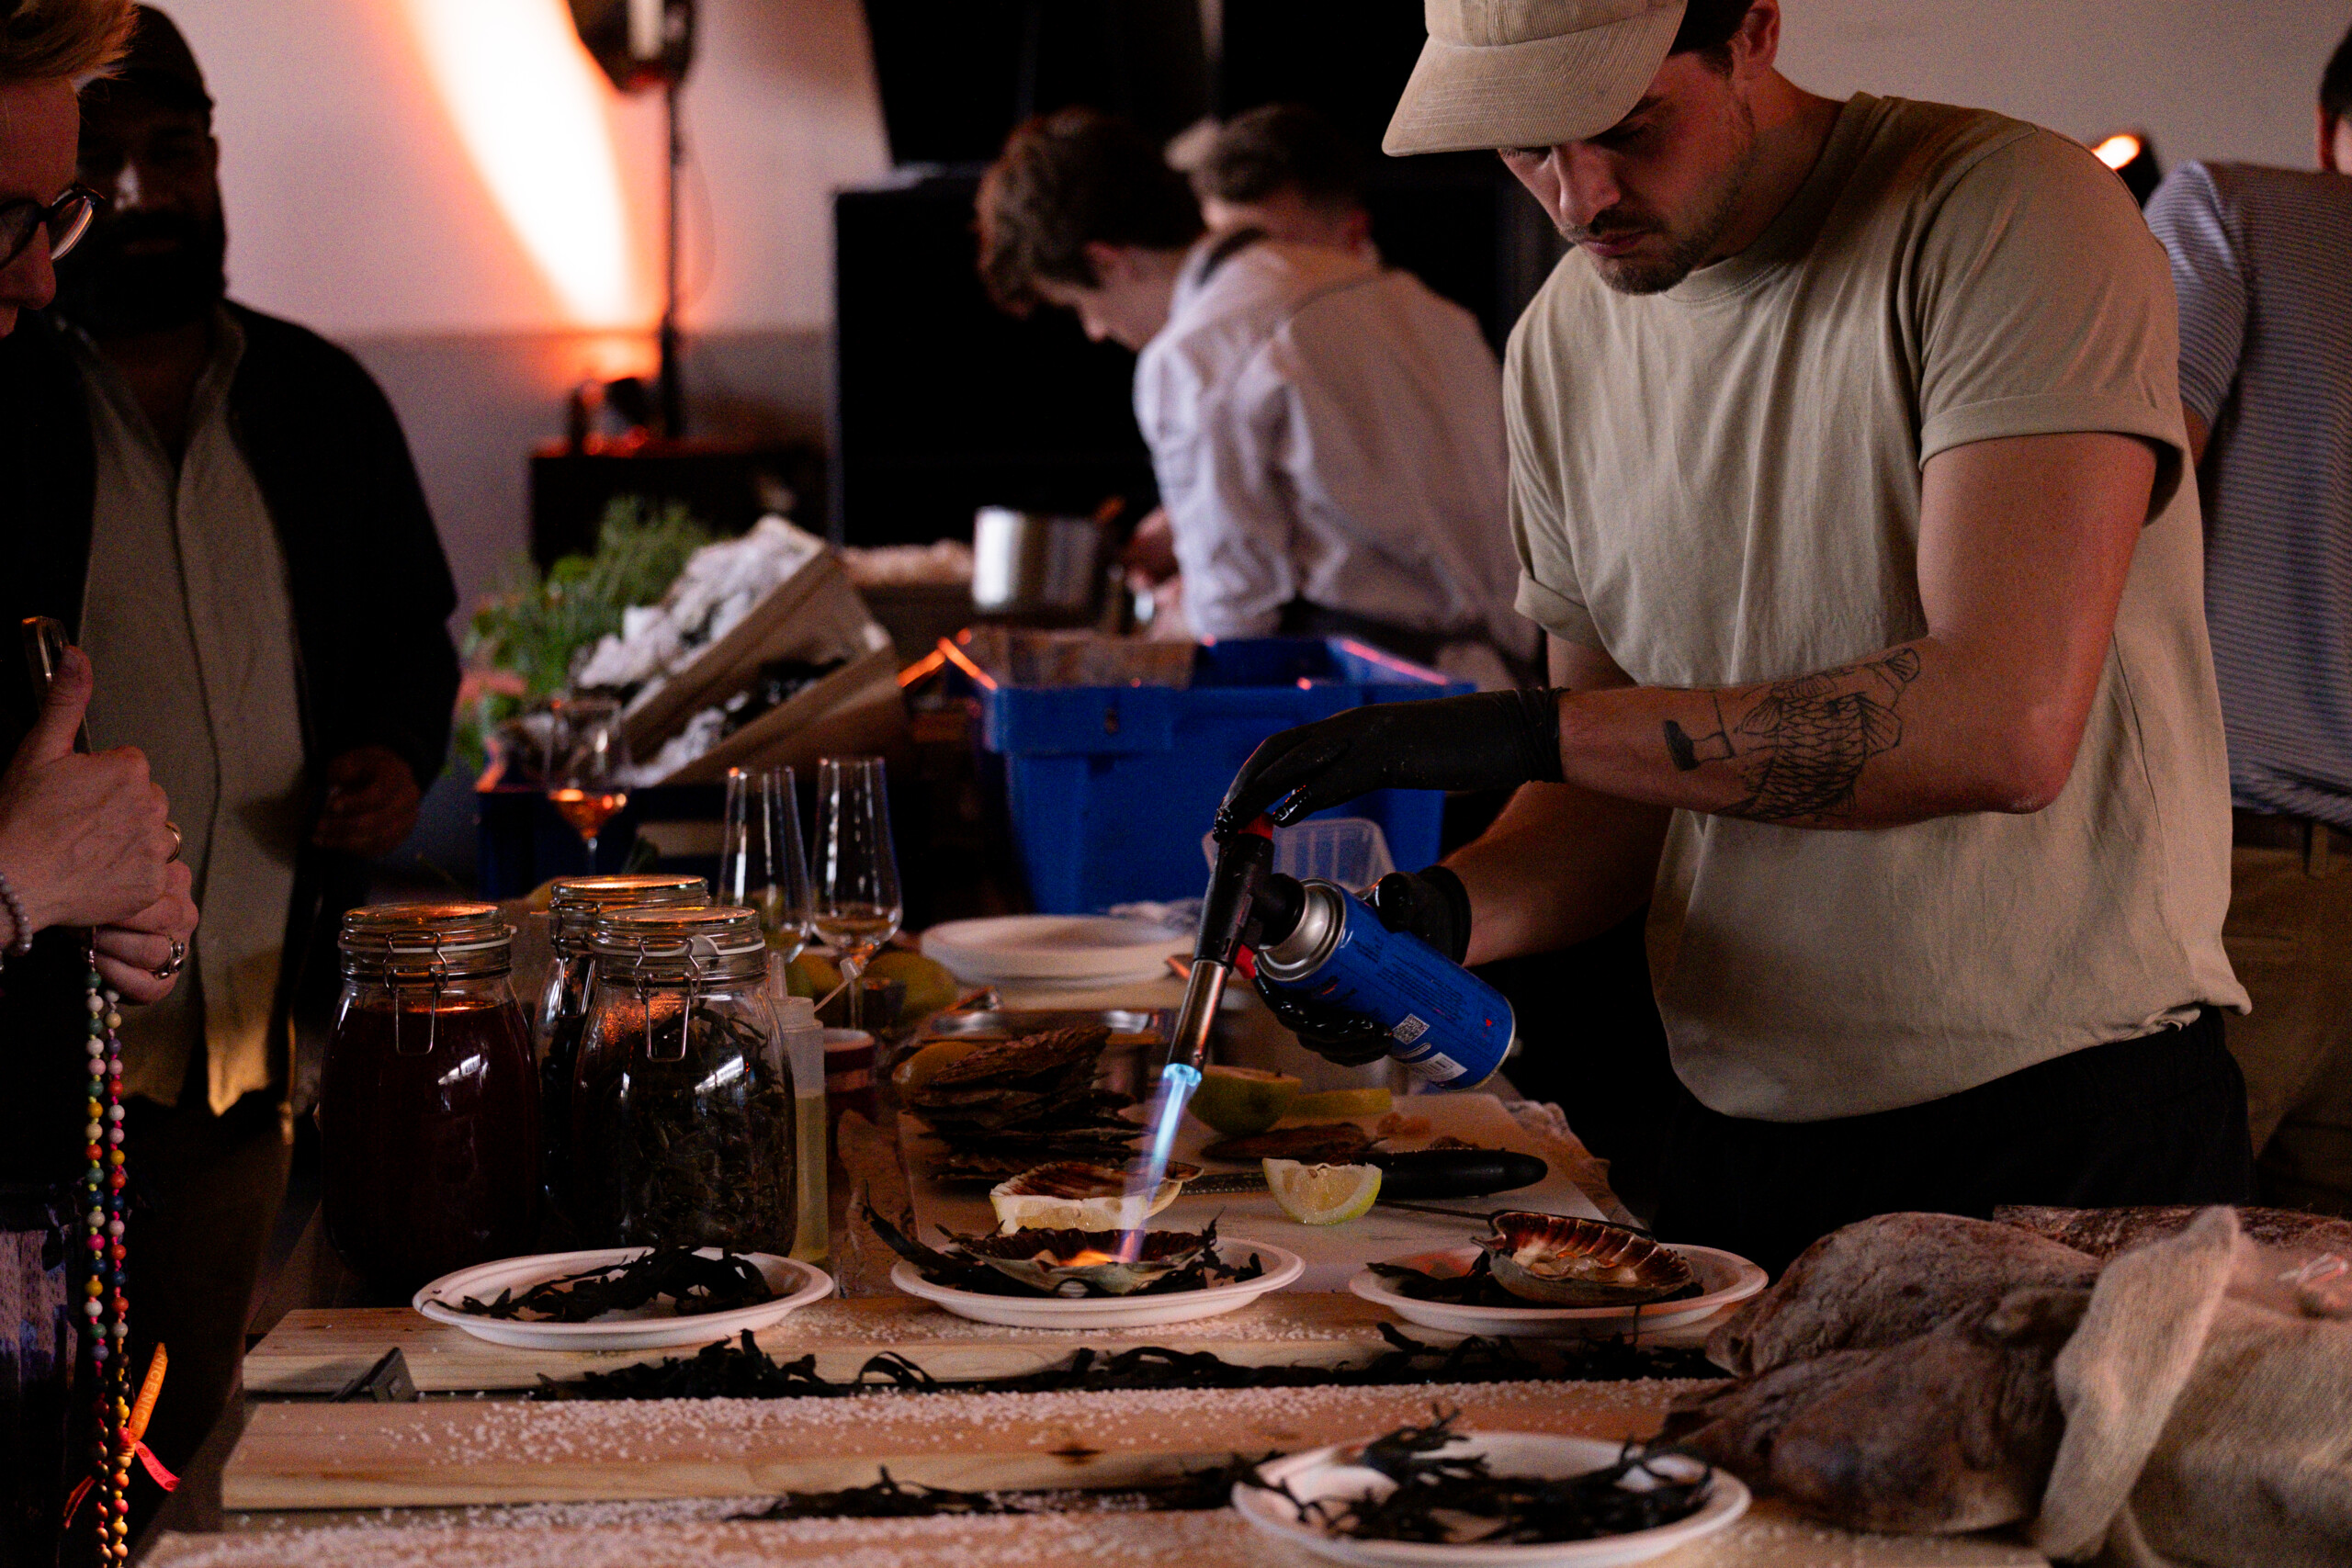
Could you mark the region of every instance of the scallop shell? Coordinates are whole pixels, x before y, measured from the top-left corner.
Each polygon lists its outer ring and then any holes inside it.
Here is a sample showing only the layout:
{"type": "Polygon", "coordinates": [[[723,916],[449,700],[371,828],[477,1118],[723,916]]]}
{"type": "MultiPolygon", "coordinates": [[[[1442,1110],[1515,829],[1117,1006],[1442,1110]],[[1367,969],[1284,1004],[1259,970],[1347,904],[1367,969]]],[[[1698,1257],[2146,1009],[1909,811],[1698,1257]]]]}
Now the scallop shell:
{"type": "Polygon", "coordinates": [[[1586,1218],[1527,1212],[1503,1212],[1491,1216],[1492,1234],[1481,1239],[1495,1280],[1514,1295],[1552,1305],[1584,1307],[1635,1305],[1665,1299],[1695,1285],[1697,1279],[1689,1262],[1671,1247],[1631,1228],[1586,1218]]]}
{"type": "Polygon", "coordinates": [[[1199,1167],[1171,1162],[1158,1187],[1149,1192],[1129,1190],[1134,1174],[1121,1166],[1077,1161],[1059,1161],[1035,1167],[996,1185],[989,1194],[1003,1235],[1021,1230],[1065,1229],[1115,1232],[1142,1228],[1144,1222],[1174,1201],[1184,1183],[1199,1173],[1199,1167]]]}
{"type": "Polygon", "coordinates": [[[955,1235],[955,1243],[969,1257],[1042,1293],[1079,1295],[1089,1286],[1111,1295],[1130,1294],[1193,1262],[1214,1241],[1214,1232],[1147,1231],[1136,1259],[1069,1265],[1057,1261],[1085,1250],[1116,1255],[1125,1235],[1114,1231],[1032,1230],[980,1236],[955,1235]]]}

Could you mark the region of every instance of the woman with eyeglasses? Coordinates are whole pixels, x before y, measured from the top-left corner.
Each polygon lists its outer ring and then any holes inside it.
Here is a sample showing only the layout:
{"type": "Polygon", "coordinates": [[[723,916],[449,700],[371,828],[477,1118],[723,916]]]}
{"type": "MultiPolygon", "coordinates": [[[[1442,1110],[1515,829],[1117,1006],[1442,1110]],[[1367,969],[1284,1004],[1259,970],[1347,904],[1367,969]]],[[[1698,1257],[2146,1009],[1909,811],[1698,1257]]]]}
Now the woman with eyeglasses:
{"type": "MultiPolygon", "coordinates": [[[[173,988],[198,917],[164,799],[140,753],[128,748],[89,755],[77,745],[94,681],[89,660],[70,648],[53,659],[44,698],[7,656],[0,662],[0,974],[13,1023],[0,1034],[0,1066],[9,1096],[55,1111],[43,1118],[38,1168],[49,1180],[0,1183],[0,1568],[55,1562],[65,1495],[86,1469],[86,1443],[69,1439],[86,1426],[91,1348],[77,1307],[84,1268],[67,1247],[81,1240],[74,1189],[92,1150],[104,1148],[104,1120],[88,1119],[86,966],[127,1003],[157,1000],[173,988]]],[[[121,52],[132,20],[130,0],[0,0],[0,336],[15,329],[19,310],[45,307],[56,290],[51,263],[81,239],[99,202],[74,181],[79,122],[74,80],[102,70],[121,52]]],[[[36,422],[40,410],[0,403],[0,421],[36,422]]],[[[0,626],[0,649],[14,649],[20,628],[0,626]]],[[[0,502],[0,530],[25,513],[0,502]]],[[[18,539],[17,554],[39,551],[40,540],[18,539]]],[[[42,662],[28,650],[25,671],[42,662]]]]}

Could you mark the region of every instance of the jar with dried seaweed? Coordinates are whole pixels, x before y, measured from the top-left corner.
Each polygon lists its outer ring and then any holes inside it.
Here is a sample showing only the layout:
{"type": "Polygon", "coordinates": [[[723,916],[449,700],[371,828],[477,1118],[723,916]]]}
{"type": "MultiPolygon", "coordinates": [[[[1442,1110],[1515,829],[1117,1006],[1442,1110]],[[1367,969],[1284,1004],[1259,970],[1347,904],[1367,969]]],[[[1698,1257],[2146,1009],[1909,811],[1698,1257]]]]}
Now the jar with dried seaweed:
{"type": "Polygon", "coordinates": [[[558,879],[551,886],[549,937],[555,958],[538,1010],[534,1043],[539,1071],[542,1187],[548,1208],[561,1224],[571,1213],[570,1104],[581,1040],[585,1029],[594,960],[587,942],[595,917],[625,908],[703,907],[710,903],[707,886],[700,876],[648,874],[594,875],[558,879]]]}
{"type": "Polygon", "coordinates": [[[571,1108],[576,1223],[585,1246],[691,1246],[787,1255],[795,1240],[795,1091],[765,989],[767,951],[756,913],[744,908],[618,910],[594,919],[588,941],[595,966],[571,1108]]]}
{"type": "Polygon", "coordinates": [[[322,1219],[327,1238],[345,1262],[379,1290],[402,1295],[454,1269],[532,1251],[537,1217],[539,1149],[528,1025],[509,987],[513,928],[488,904],[402,904],[360,908],[345,915],[340,940],[345,986],[322,1068],[318,1115],[322,1146],[322,1219]]]}

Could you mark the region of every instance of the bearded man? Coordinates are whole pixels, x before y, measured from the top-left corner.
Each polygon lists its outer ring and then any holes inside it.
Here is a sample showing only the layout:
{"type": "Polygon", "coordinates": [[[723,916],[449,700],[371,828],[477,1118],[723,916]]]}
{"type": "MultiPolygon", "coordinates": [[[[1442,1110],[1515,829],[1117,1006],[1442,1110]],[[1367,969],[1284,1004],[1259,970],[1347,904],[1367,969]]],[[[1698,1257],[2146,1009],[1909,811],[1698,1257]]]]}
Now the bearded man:
{"type": "MultiPolygon", "coordinates": [[[[1484,839],[1381,892],[1382,917],[1473,963],[1556,949],[1600,932],[1652,895],[1660,1007],[1684,1097],[1667,1149],[1658,1233],[1783,1266],[1815,1237],[1873,1213],[2250,1201],[2245,1082],[2223,1043],[2222,1012],[2246,1007],[2222,943],[2232,834],[2221,714],[2199,592],[2200,528],[2177,372],[2177,322],[2166,262],[2124,188],[2076,142],[1985,110],[1806,92],[1775,68],[1782,0],[1428,0],[1430,39],[1385,139],[1390,152],[1494,149],[1574,246],[1515,330],[1505,367],[1520,611],[1549,631],[1552,690],[1370,706],[1271,739],[1237,778],[1220,825],[1303,816],[1374,787],[1522,788],[1484,839]]],[[[1308,1021],[1308,1042],[1362,1048],[1345,1017],[1308,1021]]]]}
{"type": "MultiPolygon", "coordinates": [[[[222,1407],[241,1361],[247,1305],[288,1169],[289,1018],[298,986],[333,980],[334,921],[366,893],[366,862],[399,845],[444,757],[458,668],[445,622],[456,604],[450,576],[395,416],[357,362],[308,331],[225,301],[225,233],[209,96],[191,51],[167,17],[142,6],[119,73],[83,88],[78,179],[106,202],[75,252],[60,262],[55,305],[28,310],[0,349],[0,468],[12,502],[0,525],[0,619],[43,613],[65,623],[100,677],[87,723],[97,746],[139,745],[172,801],[202,919],[175,994],[125,1021],[125,1087],[139,1213],[134,1365],[156,1339],[169,1346],[171,1371],[148,1441],[169,1466],[184,1463],[222,1407]]],[[[0,1115],[0,1179],[35,1152],[0,1115]]]]}

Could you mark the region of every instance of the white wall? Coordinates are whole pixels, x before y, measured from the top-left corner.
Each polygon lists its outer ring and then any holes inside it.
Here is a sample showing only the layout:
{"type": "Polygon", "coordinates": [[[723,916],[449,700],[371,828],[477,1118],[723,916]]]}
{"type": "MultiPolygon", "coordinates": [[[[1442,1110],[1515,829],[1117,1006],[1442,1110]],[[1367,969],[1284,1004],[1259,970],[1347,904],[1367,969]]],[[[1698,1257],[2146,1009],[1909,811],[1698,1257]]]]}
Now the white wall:
{"type": "MultiPolygon", "coordinates": [[[[554,331],[571,326],[494,206],[443,109],[402,0],[163,0],[203,62],[216,101],[234,288],[242,299],[340,337],[554,331]]],[[[692,325],[714,331],[820,328],[830,317],[828,193],[881,172],[887,160],[857,0],[704,0],[700,56],[684,97],[695,169],[686,205],[692,325]]],[[[662,148],[657,100],[607,95],[647,276],[658,256],[662,148]]]]}
{"type": "Polygon", "coordinates": [[[2321,69],[2352,20],[2352,0],[1783,0],[1782,69],[1815,91],[1841,95],[1856,90],[1992,107],[2090,141],[2123,128],[2148,130],[2166,168],[2190,159],[2222,159],[2309,167],[2313,162],[2313,107],[2321,69]]]}

